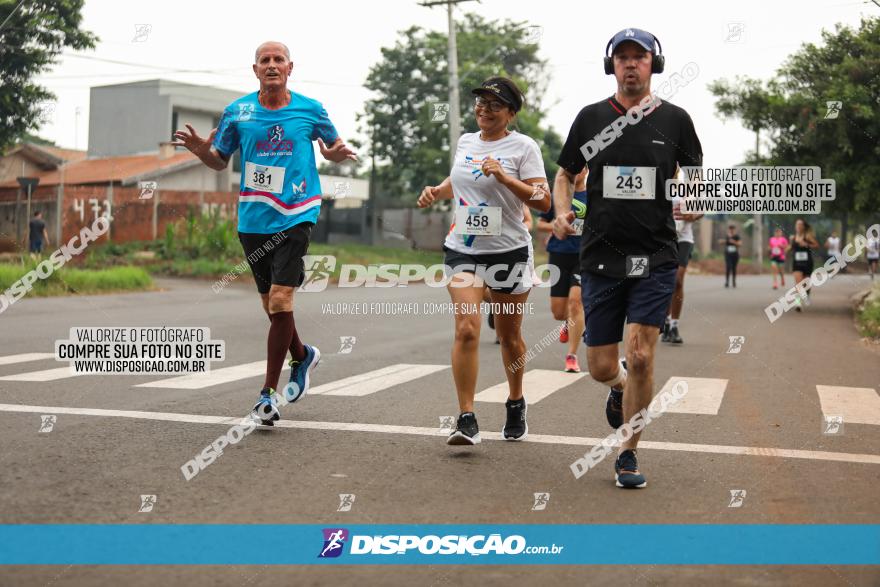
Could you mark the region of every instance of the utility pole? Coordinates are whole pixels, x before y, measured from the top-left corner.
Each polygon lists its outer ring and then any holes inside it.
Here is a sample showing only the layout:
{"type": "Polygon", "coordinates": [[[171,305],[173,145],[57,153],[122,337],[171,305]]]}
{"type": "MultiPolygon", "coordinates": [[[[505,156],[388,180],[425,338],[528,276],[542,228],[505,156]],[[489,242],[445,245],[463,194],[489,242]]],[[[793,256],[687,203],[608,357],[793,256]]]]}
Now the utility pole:
{"type": "Polygon", "coordinates": [[[370,139],[371,147],[371,164],[369,185],[368,192],[368,201],[365,205],[369,206],[369,211],[371,218],[369,238],[369,245],[375,245],[379,244],[381,236],[378,225],[381,219],[381,211],[379,207],[379,195],[377,189],[376,158],[375,155],[375,122],[371,126],[371,135],[370,139]]]}
{"type": "MultiPolygon", "coordinates": [[[[27,207],[25,223],[29,225],[31,213],[32,192],[34,188],[36,188],[40,180],[36,177],[16,177],[17,181],[21,188],[27,189],[27,207]]],[[[18,221],[18,205],[16,205],[16,238],[21,239],[18,221]]],[[[29,234],[27,238],[31,238],[29,234]]]]}
{"type": "MultiPolygon", "coordinates": [[[[755,258],[757,266],[757,270],[758,274],[763,274],[763,231],[764,215],[760,214],[754,214],[754,231],[753,244],[755,248],[755,258]]],[[[760,156],[759,152],[760,146],[760,129],[756,129],[755,146],[755,154],[756,164],[760,164],[760,156]]]]}
{"type": "Polygon", "coordinates": [[[460,137],[461,131],[460,100],[456,36],[453,12],[453,5],[474,0],[429,0],[419,4],[425,7],[431,7],[439,5],[446,5],[448,18],[448,59],[449,81],[449,130],[450,164],[453,165],[458,139],[460,137]]]}

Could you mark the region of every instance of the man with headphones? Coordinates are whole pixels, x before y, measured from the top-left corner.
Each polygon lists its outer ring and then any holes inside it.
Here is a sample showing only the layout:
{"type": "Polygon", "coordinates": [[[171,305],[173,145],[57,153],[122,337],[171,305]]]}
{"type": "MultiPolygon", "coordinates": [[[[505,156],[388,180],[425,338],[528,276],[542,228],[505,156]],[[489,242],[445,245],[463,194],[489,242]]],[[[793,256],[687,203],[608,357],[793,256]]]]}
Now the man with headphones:
{"type": "MultiPolygon", "coordinates": [[[[606,419],[615,430],[633,419],[652,402],[654,352],[675,285],[678,254],[672,204],[665,196],[666,181],[676,176],[677,167],[702,166],[702,149],[691,118],[683,109],[651,95],[651,74],[664,72],[664,59],[658,38],[645,31],[629,27],[614,35],[606,47],[605,73],[616,77],[617,88],[614,95],[583,108],[576,117],[557,162],[562,169],[554,185],[554,209],[570,211],[574,178],[586,165],[589,169],[587,189],[590,199],[581,237],[580,267],[582,278],[582,300],[585,310],[587,357],[591,377],[611,388],[606,402],[606,419]],[[627,325],[625,360],[618,360],[625,321],[627,325]]],[[[614,467],[617,487],[640,488],[647,484],[637,464],[636,449],[640,435],[627,426],[621,432],[623,441],[614,467]]],[[[553,232],[560,240],[575,233],[573,211],[558,215],[553,224],[553,232]]]]}

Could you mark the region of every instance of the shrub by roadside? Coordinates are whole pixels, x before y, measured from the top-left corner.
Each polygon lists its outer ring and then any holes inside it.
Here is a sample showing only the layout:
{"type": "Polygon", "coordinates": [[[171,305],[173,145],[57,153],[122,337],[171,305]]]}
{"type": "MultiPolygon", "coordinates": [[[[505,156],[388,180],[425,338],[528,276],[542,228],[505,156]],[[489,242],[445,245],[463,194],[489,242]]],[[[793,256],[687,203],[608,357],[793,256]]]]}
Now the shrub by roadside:
{"type": "Polygon", "coordinates": [[[860,292],[854,296],[856,321],[857,326],[861,335],[868,338],[873,342],[880,343],[880,283],[874,285],[871,289],[860,292]]]}

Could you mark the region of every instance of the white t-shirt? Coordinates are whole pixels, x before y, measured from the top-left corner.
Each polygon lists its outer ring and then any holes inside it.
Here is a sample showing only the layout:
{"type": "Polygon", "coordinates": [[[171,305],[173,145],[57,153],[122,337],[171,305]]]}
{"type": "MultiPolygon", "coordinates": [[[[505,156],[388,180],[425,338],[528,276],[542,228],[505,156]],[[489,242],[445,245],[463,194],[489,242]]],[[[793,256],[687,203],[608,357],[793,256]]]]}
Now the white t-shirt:
{"type": "Polygon", "coordinates": [[[488,254],[505,252],[528,246],[532,239],[523,221],[523,202],[494,177],[483,176],[481,169],[483,158],[489,156],[500,162],[506,174],[517,179],[546,178],[541,152],[536,142],[529,137],[514,131],[497,141],[483,141],[477,133],[467,133],[460,137],[454,162],[450,175],[456,210],[463,205],[468,207],[479,206],[498,207],[501,211],[501,234],[485,235],[456,234],[454,225],[448,234],[444,244],[450,249],[467,254],[488,254]]]}
{"type": "MultiPolygon", "coordinates": [[[[677,242],[683,242],[694,243],[693,226],[693,221],[675,220],[675,224],[677,235],[677,242]]],[[[677,201],[672,205],[676,208],[680,208],[680,203],[677,201]]]]}
{"type": "Polygon", "coordinates": [[[867,240],[867,259],[876,259],[880,258],[880,239],[873,237],[869,237],[867,240]]]}
{"type": "Polygon", "coordinates": [[[840,237],[828,237],[827,242],[828,247],[827,250],[829,255],[835,255],[840,253],[840,237]]]}

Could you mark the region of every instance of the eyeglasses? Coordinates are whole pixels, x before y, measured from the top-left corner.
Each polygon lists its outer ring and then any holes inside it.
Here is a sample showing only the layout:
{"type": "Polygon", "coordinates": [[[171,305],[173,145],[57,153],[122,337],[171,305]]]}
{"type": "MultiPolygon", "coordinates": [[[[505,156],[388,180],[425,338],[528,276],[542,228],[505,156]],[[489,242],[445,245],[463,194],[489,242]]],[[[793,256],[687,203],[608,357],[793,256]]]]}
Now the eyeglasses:
{"type": "Polygon", "coordinates": [[[481,97],[475,97],[475,106],[481,108],[487,109],[492,112],[495,113],[502,111],[507,106],[500,101],[492,100],[486,100],[481,97]]]}

